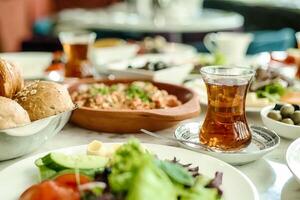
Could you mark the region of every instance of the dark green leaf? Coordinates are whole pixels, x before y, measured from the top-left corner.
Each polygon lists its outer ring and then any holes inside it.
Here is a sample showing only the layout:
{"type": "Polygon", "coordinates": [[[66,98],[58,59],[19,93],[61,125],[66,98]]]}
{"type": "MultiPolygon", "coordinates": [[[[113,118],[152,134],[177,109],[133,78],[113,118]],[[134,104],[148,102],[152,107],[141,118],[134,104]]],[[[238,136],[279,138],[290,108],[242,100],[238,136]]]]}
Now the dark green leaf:
{"type": "Polygon", "coordinates": [[[155,160],[157,164],[173,181],[183,185],[190,186],[192,186],[194,183],[194,179],[192,175],[184,168],[181,166],[177,164],[172,163],[168,161],[155,160]]]}

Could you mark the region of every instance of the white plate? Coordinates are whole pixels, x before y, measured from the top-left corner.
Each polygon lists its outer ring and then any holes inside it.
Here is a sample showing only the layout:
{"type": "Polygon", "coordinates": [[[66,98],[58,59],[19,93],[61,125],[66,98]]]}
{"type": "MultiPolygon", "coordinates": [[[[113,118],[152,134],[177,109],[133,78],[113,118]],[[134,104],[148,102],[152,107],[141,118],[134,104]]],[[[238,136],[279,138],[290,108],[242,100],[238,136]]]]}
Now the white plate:
{"type": "MultiPolygon", "coordinates": [[[[208,102],[207,101],[207,95],[205,83],[203,81],[200,75],[194,75],[190,77],[195,80],[193,80],[185,82],[185,84],[184,85],[189,88],[192,89],[198,94],[200,103],[203,105],[207,106],[208,102]]],[[[247,106],[247,101],[246,104],[246,109],[245,107],[246,112],[254,112],[259,113],[264,106],[266,106],[267,105],[263,105],[260,107],[247,106]]],[[[270,105],[272,104],[271,102],[270,105]]]]}
{"type": "Polygon", "coordinates": [[[0,58],[2,58],[10,61],[15,63],[21,68],[23,75],[24,79],[29,79],[42,78],[44,75],[44,69],[48,67],[52,60],[52,53],[48,52],[18,52],[16,53],[0,53],[0,58]]]}
{"type": "Polygon", "coordinates": [[[291,143],[287,150],[286,155],[286,161],[289,168],[291,172],[292,172],[299,183],[300,185],[300,138],[291,143]]]}
{"type": "MultiPolygon", "coordinates": [[[[262,127],[250,126],[252,134],[252,140],[249,146],[241,151],[231,152],[214,152],[208,151],[190,143],[180,142],[178,143],[183,147],[195,151],[202,153],[204,153],[224,161],[230,164],[235,165],[243,165],[248,163],[253,162],[261,158],[268,153],[269,153],[279,146],[280,142],[280,137],[274,132],[262,127]]],[[[187,123],[180,126],[175,130],[174,137],[177,139],[186,140],[198,143],[199,141],[199,131],[201,127],[200,123],[191,122],[193,123],[187,123]]]]}
{"type": "MultiPolygon", "coordinates": [[[[194,163],[192,164],[199,167],[201,173],[210,177],[214,177],[215,172],[218,171],[223,173],[223,182],[221,188],[224,194],[224,200],[259,200],[258,194],[252,182],[242,173],[233,167],[221,161],[206,155],[201,154],[187,150],[174,147],[151,144],[145,144],[145,147],[157,155],[162,159],[171,159],[175,156],[183,163],[194,163]]],[[[38,158],[43,156],[47,153],[43,153],[23,160],[16,163],[5,169],[0,172],[0,199],[11,200],[16,200],[25,189],[38,181],[38,171],[33,162],[38,158]]],[[[58,150],[67,154],[86,153],[86,145],[81,146],[71,147],[58,150]]],[[[107,143],[108,147],[113,144],[107,143]]]]}

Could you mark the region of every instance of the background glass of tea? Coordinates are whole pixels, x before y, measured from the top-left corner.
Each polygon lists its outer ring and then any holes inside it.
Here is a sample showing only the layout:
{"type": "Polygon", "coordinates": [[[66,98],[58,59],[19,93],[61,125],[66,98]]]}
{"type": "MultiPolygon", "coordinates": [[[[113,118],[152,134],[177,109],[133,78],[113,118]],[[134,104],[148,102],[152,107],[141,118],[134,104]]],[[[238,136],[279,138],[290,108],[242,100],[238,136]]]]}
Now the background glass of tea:
{"type": "Polygon", "coordinates": [[[202,67],[200,71],[207,88],[208,98],[208,106],[205,120],[201,128],[199,135],[200,142],[203,144],[213,148],[225,151],[232,151],[239,150],[248,146],[251,141],[251,132],[248,126],[245,114],[245,100],[249,84],[254,74],[253,70],[249,68],[235,67],[212,66],[202,67]]]}
{"type": "Polygon", "coordinates": [[[65,77],[76,77],[80,78],[89,77],[93,76],[94,72],[94,69],[88,57],[89,53],[89,50],[91,46],[94,42],[96,38],[96,34],[92,32],[80,31],[76,31],[72,32],[60,32],[59,35],[60,42],[61,42],[66,56],[65,77]]]}

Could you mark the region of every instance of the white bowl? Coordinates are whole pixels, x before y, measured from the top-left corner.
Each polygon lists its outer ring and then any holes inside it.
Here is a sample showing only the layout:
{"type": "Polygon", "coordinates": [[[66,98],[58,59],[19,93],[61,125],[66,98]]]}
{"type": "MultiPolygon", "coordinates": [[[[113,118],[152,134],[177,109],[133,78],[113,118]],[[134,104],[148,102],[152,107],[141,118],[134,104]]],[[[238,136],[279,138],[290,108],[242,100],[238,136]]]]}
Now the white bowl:
{"type": "Polygon", "coordinates": [[[300,126],[292,125],[279,122],[268,117],[267,118],[267,114],[274,108],[274,105],[272,105],[263,108],[260,113],[261,115],[262,120],[265,126],[271,130],[275,131],[278,135],[284,138],[291,139],[297,139],[299,136],[300,138],[300,126]]]}
{"type": "Polygon", "coordinates": [[[168,83],[175,84],[182,84],[185,79],[188,75],[193,69],[193,64],[189,62],[190,56],[183,55],[179,56],[171,54],[148,54],[144,55],[140,55],[134,58],[108,64],[107,67],[110,70],[115,70],[124,71],[124,70],[136,73],[140,73],[142,77],[148,76],[149,79],[153,79],[155,81],[168,83]],[[171,66],[168,68],[156,71],[152,71],[140,69],[143,66],[148,62],[156,62],[160,61],[168,63],[171,66]],[[130,64],[134,69],[127,69],[130,64]]]}
{"type": "Polygon", "coordinates": [[[141,69],[127,69],[126,71],[136,75],[140,74],[139,75],[140,78],[153,80],[159,82],[161,82],[173,84],[182,84],[185,79],[190,72],[191,72],[193,68],[193,64],[187,63],[188,64],[183,64],[176,66],[156,71],[152,71],[141,69]]]}
{"type": "Polygon", "coordinates": [[[125,45],[120,45],[111,47],[107,47],[95,48],[95,47],[91,49],[91,53],[90,55],[92,63],[98,68],[108,63],[113,62],[124,59],[128,59],[134,57],[137,53],[139,50],[139,46],[136,44],[123,44],[125,45]]]}

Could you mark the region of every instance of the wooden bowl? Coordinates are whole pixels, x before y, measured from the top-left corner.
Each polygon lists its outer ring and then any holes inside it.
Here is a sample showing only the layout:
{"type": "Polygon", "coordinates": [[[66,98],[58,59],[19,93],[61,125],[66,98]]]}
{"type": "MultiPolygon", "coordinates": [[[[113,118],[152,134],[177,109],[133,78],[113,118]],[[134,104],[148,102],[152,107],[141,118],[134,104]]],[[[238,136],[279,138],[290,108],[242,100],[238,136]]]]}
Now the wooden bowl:
{"type": "MultiPolygon", "coordinates": [[[[163,109],[139,110],[112,110],[96,109],[85,107],[80,107],[74,111],[71,117],[71,122],[83,128],[102,132],[119,133],[135,133],[140,132],[140,129],[146,129],[152,131],[156,131],[174,126],[181,121],[187,119],[198,116],[200,112],[200,107],[197,95],[190,90],[184,87],[176,85],[150,81],[160,89],[164,89],[170,94],[175,95],[183,104],[179,106],[171,108],[163,109]]],[[[82,79],[69,85],[69,92],[71,93],[76,90],[81,84],[92,83],[104,83],[108,85],[118,83],[130,83],[137,80],[104,80],[86,79],[82,79]]]]}

